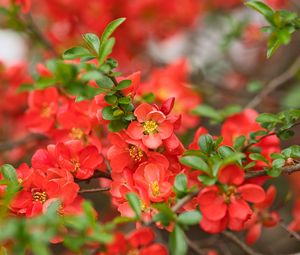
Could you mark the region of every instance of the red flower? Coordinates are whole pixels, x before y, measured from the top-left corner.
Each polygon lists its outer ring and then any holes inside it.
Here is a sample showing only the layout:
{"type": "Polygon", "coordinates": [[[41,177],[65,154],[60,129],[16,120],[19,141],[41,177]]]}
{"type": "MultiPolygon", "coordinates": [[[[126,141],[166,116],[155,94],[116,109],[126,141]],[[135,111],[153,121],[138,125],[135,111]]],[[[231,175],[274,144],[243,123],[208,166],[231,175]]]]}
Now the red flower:
{"type": "Polygon", "coordinates": [[[265,197],[264,191],[260,186],[252,184],[246,184],[239,186],[244,180],[244,172],[236,166],[228,166],[220,171],[219,178],[220,182],[225,185],[221,187],[216,186],[216,185],[204,188],[198,195],[198,201],[203,217],[202,222],[201,220],[200,225],[206,232],[215,233],[223,231],[228,226],[232,230],[238,231],[242,229],[245,222],[248,220],[252,213],[250,207],[246,201],[256,203],[263,201],[265,197]]]}
{"type": "Polygon", "coordinates": [[[152,163],[144,163],[139,166],[134,175],[134,179],[138,187],[142,187],[146,191],[148,195],[150,200],[154,202],[161,202],[167,199],[171,195],[172,191],[172,186],[168,179],[167,174],[167,170],[162,167],[161,165],[152,163]]]}
{"type": "Polygon", "coordinates": [[[28,101],[29,105],[29,108],[26,113],[25,118],[25,123],[29,129],[33,132],[41,133],[45,133],[49,131],[53,126],[55,122],[55,115],[57,111],[58,105],[58,93],[56,89],[52,87],[44,90],[36,90],[30,93],[28,101]]]}
{"type": "Polygon", "coordinates": [[[113,171],[121,173],[125,168],[134,169],[141,163],[147,159],[146,153],[147,149],[142,142],[134,140],[129,137],[124,133],[109,133],[109,140],[113,145],[109,149],[107,153],[107,157],[110,161],[110,165],[113,171]]]}
{"type": "Polygon", "coordinates": [[[254,213],[249,220],[249,221],[246,222],[245,227],[247,231],[246,238],[246,243],[251,244],[255,243],[260,236],[261,234],[262,227],[273,227],[279,222],[280,218],[278,213],[273,211],[274,212],[269,212],[269,208],[272,204],[275,198],[276,194],[276,190],[274,186],[270,186],[266,192],[266,196],[264,200],[260,203],[256,203],[253,205],[253,209],[254,213]]]}
{"type": "Polygon", "coordinates": [[[150,228],[144,227],[146,228],[141,228],[136,230],[131,233],[126,237],[120,232],[116,233],[113,243],[107,246],[107,250],[105,253],[101,253],[98,255],[122,255],[131,254],[148,255],[154,252],[157,255],[167,255],[168,253],[166,248],[162,244],[154,243],[155,237],[154,232],[150,228]]]}
{"type": "Polygon", "coordinates": [[[102,163],[103,159],[96,147],[91,145],[84,147],[81,141],[77,140],[72,140],[65,143],[59,143],[56,145],[49,145],[46,150],[39,149],[33,156],[32,159],[32,163],[33,167],[43,169],[44,171],[48,171],[48,169],[53,167],[57,167],[68,170],[71,173],[78,179],[86,179],[92,176],[97,167],[102,163]]]}
{"type": "Polygon", "coordinates": [[[173,132],[173,126],[172,124],[163,113],[153,106],[146,103],[141,104],[135,109],[134,114],[137,118],[137,120],[130,123],[127,130],[128,135],[132,138],[137,140],[141,139],[145,146],[151,149],[156,149],[161,146],[163,141],[171,136],[173,132]]]}
{"type": "Polygon", "coordinates": [[[68,174],[65,170],[52,168],[54,169],[49,170],[49,174],[46,174],[40,170],[33,169],[28,177],[21,181],[22,189],[13,200],[10,206],[12,211],[18,214],[23,214],[27,216],[33,216],[37,215],[41,213],[47,209],[49,205],[49,201],[57,200],[58,199],[62,201],[61,209],[67,208],[75,199],[79,190],[78,184],[74,183],[72,179],[68,179],[68,174]]]}

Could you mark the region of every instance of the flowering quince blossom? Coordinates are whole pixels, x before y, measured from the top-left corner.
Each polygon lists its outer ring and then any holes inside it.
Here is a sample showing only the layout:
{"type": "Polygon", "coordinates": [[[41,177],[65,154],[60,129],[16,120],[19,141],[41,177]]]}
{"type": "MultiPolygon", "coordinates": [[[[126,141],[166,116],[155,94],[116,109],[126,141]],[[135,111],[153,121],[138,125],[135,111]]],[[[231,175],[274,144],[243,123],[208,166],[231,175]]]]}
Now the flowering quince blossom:
{"type": "Polygon", "coordinates": [[[56,88],[51,87],[44,90],[37,90],[30,93],[28,101],[29,105],[29,109],[26,112],[25,119],[25,123],[28,127],[30,131],[44,134],[48,132],[53,126],[55,122],[56,114],[58,107],[58,93],[56,88]]]}
{"type": "Polygon", "coordinates": [[[171,137],[174,129],[173,125],[166,115],[157,108],[146,103],[142,103],[135,109],[134,114],[138,120],[130,123],[127,130],[127,134],[132,138],[138,140],[142,140],[143,144],[150,149],[156,149],[162,145],[163,141],[170,137],[171,137]]]}
{"type": "Polygon", "coordinates": [[[228,224],[229,229],[236,231],[240,231],[244,227],[244,223],[252,216],[253,212],[247,202],[257,203],[262,202],[265,198],[265,192],[260,186],[253,184],[243,184],[244,180],[244,171],[235,165],[230,165],[220,170],[219,177],[220,183],[225,185],[219,186],[215,185],[203,188],[198,196],[198,201],[203,217],[199,225],[206,231],[210,233],[215,233],[222,232],[228,224]]]}
{"type": "MultiPolygon", "coordinates": [[[[22,189],[13,200],[10,206],[12,211],[18,214],[23,214],[27,216],[35,216],[45,211],[51,202],[58,199],[61,201],[60,213],[64,213],[69,210],[68,207],[76,207],[80,210],[78,204],[77,193],[79,190],[79,186],[75,183],[71,174],[67,170],[54,168],[50,169],[46,173],[39,169],[30,169],[23,166],[19,171],[19,181],[22,187],[22,189]],[[24,176],[24,170],[29,171],[24,176]],[[73,202],[77,202],[74,205],[73,202]]],[[[72,208],[71,211],[75,211],[72,208]]]]}
{"type": "Polygon", "coordinates": [[[201,99],[198,93],[192,89],[191,85],[188,82],[188,75],[187,60],[181,59],[164,68],[156,69],[152,71],[150,78],[146,81],[142,83],[138,90],[140,95],[148,93],[153,93],[155,97],[158,102],[163,102],[169,98],[172,97],[176,98],[173,110],[172,108],[172,113],[177,115],[181,115],[182,121],[181,125],[178,131],[181,133],[185,131],[189,128],[194,127],[199,122],[199,117],[191,115],[190,111],[194,108],[201,103],[201,99]]]}
{"type": "Polygon", "coordinates": [[[124,234],[120,232],[117,232],[114,237],[112,244],[108,245],[106,251],[98,254],[99,255],[122,255],[131,254],[148,255],[154,253],[158,255],[168,255],[167,249],[163,245],[158,243],[154,243],[155,237],[154,231],[147,227],[145,227],[132,231],[128,236],[124,236],[124,234]]]}
{"type": "Polygon", "coordinates": [[[253,214],[249,220],[245,223],[246,235],[246,241],[248,244],[252,244],[256,242],[260,236],[261,235],[262,227],[272,227],[276,226],[280,219],[279,215],[277,212],[273,211],[269,211],[269,208],[272,204],[275,198],[276,194],[276,190],[274,186],[270,186],[266,192],[266,196],[265,198],[262,202],[256,203],[253,204],[253,214]]]}
{"type": "Polygon", "coordinates": [[[86,179],[92,176],[97,167],[103,162],[103,157],[99,153],[96,147],[91,145],[87,146],[83,146],[82,142],[78,140],[71,140],[64,143],[59,143],[55,145],[49,145],[46,150],[42,149],[38,150],[32,157],[32,166],[46,171],[50,168],[58,168],[66,170],[72,174],[75,178],[80,179],[86,179]]]}

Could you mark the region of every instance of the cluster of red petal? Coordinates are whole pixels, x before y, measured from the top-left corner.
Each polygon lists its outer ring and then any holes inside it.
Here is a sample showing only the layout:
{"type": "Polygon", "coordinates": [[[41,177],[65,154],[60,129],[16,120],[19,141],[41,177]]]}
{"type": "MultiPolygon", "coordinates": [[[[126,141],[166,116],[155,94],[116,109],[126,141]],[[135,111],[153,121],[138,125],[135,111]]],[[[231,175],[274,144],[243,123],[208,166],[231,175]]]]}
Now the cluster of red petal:
{"type": "Polygon", "coordinates": [[[48,169],[46,172],[41,169],[30,168],[24,164],[17,169],[18,180],[22,188],[20,192],[19,191],[11,203],[10,206],[11,211],[19,215],[24,215],[30,217],[40,214],[46,211],[49,205],[53,202],[59,200],[61,204],[58,214],[73,214],[81,212],[81,206],[82,198],[78,196],[79,186],[75,183],[72,175],[66,169],[56,168],[48,169]]]}
{"type": "Polygon", "coordinates": [[[155,234],[151,228],[144,227],[133,231],[127,236],[120,232],[116,233],[114,239],[113,243],[107,246],[106,251],[98,254],[99,255],[124,255],[131,254],[144,255],[148,255],[154,253],[158,255],[167,255],[168,252],[165,246],[159,243],[154,243],[155,238],[155,234]]]}
{"type": "Polygon", "coordinates": [[[280,219],[279,215],[278,213],[274,211],[270,211],[269,209],[273,202],[275,198],[276,194],[276,190],[274,186],[270,186],[266,192],[266,196],[264,200],[262,202],[253,204],[253,209],[254,213],[252,216],[249,221],[246,222],[245,226],[246,232],[247,230],[246,237],[246,241],[248,244],[252,244],[256,242],[260,236],[261,235],[262,227],[272,227],[276,226],[280,219]]]}
{"type": "Polygon", "coordinates": [[[137,94],[141,95],[149,93],[153,93],[155,95],[156,101],[161,103],[171,97],[176,98],[172,112],[173,113],[181,116],[182,120],[181,125],[178,131],[183,132],[190,128],[195,127],[199,121],[199,117],[195,116],[191,114],[191,110],[201,103],[201,99],[198,93],[192,89],[191,85],[188,83],[188,79],[187,60],[182,59],[175,62],[164,68],[154,69],[151,73],[149,78],[146,82],[142,83],[137,94]]]}
{"type": "Polygon", "coordinates": [[[118,206],[118,210],[124,215],[131,216],[133,213],[125,197],[126,193],[131,192],[137,193],[143,202],[143,210],[145,218],[150,217],[153,211],[151,207],[151,203],[162,202],[167,202],[172,195],[172,184],[176,174],[182,171],[182,167],[179,163],[178,156],[181,155],[184,149],[181,143],[174,133],[174,129],[178,124],[178,118],[173,117],[168,115],[172,108],[173,104],[173,99],[167,100],[160,109],[157,106],[144,103],[140,104],[134,111],[137,120],[130,123],[127,130],[119,133],[110,134],[109,138],[112,145],[108,150],[107,154],[112,170],[111,174],[113,180],[111,184],[111,192],[114,203],[118,206]]]}
{"type": "Polygon", "coordinates": [[[242,230],[246,221],[249,220],[252,215],[252,210],[247,202],[256,203],[262,202],[265,198],[264,190],[260,186],[253,184],[243,184],[244,180],[244,171],[236,166],[232,165],[233,166],[228,166],[222,169],[219,174],[219,181],[225,186],[216,186],[216,185],[204,188],[198,195],[198,201],[203,217],[199,225],[206,231],[212,233],[217,233],[222,231],[227,227],[232,230],[237,231],[242,230]]]}

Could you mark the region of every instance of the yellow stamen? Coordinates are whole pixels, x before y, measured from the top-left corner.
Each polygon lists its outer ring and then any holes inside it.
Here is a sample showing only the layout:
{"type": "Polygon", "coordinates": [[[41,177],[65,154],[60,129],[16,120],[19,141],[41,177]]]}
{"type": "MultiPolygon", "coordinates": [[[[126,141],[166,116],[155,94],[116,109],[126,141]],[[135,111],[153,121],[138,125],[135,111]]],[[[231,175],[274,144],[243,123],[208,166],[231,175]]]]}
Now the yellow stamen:
{"type": "Polygon", "coordinates": [[[158,125],[155,121],[151,120],[147,120],[149,121],[144,122],[143,127],[146,134],[153,134],[157,132],[157,129],[158,125]]]}
{"type": "Polygon", "coordinates": [[[45,203],[47,199],[47,195],[46,192],[34,192],[32,195],[33,201],[37,201],[35,202],[40,201],[41,203],[45,203]]]}
{"type": "Polygon", "coordinates": [[[150,184],[150,185],[153,197],[154,196],[158,196],[160,194],[160,190],[159,186],[158,181],[155,181],[150,184]]]}
{"type": "Polygon", "coordinates": [[[143,156],[143,151],[139,148],[137,146],[131,145],[129,147],[129,154],[132,159],[137,162],[140,162],[143,156]]]}
{"type": "Polygon", "coordinates": [[[82,129],[78,128],[72,128],[69,134],[71,138],[81,140],[84,136],[85,135],[82,129]]]}
{"type": "Polygon", "coordinates": [[[43,106],[43,107],[41,111],[41,116],[45,118],[49,118],[51,115],[51,111],[52,113],[51,107],[47,105],[43,106]]]}

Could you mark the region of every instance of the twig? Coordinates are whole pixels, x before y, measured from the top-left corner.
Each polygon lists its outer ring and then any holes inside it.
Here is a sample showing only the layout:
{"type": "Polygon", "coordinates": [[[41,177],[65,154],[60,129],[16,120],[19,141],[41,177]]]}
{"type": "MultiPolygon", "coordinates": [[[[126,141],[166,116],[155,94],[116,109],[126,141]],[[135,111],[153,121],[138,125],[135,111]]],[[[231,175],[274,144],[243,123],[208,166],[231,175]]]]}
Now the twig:
{"type": "MultiPolygon", "coordinates": [[[[287,174],[289,175],[295,172],[300,171],[300,163],[297,163],[297,164],[286,166],[285,165],[282,169],[282,173],[280,174],[287,174]]],[[[266,176],[267,174],[267,170],[257,170],[259,171],[255,171],[247,172],[245,178],[248,179],[261,176],[266,176]]]]}
{"type": "Polygon", "coordinates": [[[82,182],[88,182],[93,179],[98,178],[103,178],[107,179],[112,180],[112,178],[110,174],[111,173],[100,171],[97,170],[90,178],[86,179],[79,179],[75,178],[75,182],[79,183],[82,182]]]}
{"type": "Polygon", "coordinates": [[[26,14],[25,17],[25,24],[24,24],[27,28],[37,40],[39,42],[47,48],[54,56],[58,57],[59,55],[55,48],[54,47],[49,40],[45,37],[41,31],[35,23],[31,15],[30,14],[26,14]]]}
{"type": "Polygon", "coordinates": [[[198,189],[190,193],[184,197],[179,200],[178,201],[172,208],[173,213],[174,212],[176,212],[180,209],[193,198],[199,193],[199,190],[198,189]]]}
{"type": "Polygon", "coordinates": [[[110,190],[110,187],[104,187],[102,188],[87,189],[83,189],[78,192],[78,193],[82,194],[83,193],[91,193],[102,192],[110,190]]]}
{"type": "Polygon", "coordinates": [[[251,100],[245,107],[246,108],[255,108],[262,102],[264,98],[270,94],[270,93],[289,80],[294,77],[295,73],[296,74],[300,67],[300,57],[298,57],[288,70],[287,70],[277,77],[276,77],[269,82],[262,91],[251,100]]]}
{"type": "Polygon", "coordinates": [[[300,125],[300,121],[298,122],[296,122],[288,128],[284,129],[280,131],[276,131],[268,133],[269,134],[264,135],[254,142],[250,143],[243,148],[242,149],[243,152],[246,152],[249,148],[258,143],[266,138],[270,136],[276,135],[279,132],[283,132],[287,130],[291,129],[296,126],[300,125]]]}
{"type": "Polygon", "coordinates": [[[246,254],[251,255],[262,255],[262,253],[259,253],[255,251],[243,242],[235,235],[232,233],[228,231],[225,231],[221,234],[225,237],[234,243],[246,253],[246,254]]]}
{"type": "Polygon", "coordinates": [[[5,151],[13,149],[16,147],[26,144],[33,141],[41,141],[47,139],[47,137],[42,135],[34,134],[30,134],[18,140],[14,141],[8,141],[0,142],[0,151],[5,151]]]}
{"type": "Polygon", "coordinates": [[[285,222],[280,221],[279,224],[285,231],[289,233],[290,236],[295,238],[297,241],[300,241],[300,235],[296,232],[288,228],[284,223],[285,222]]]}
{"type": "Polygon", "coordinates": [[[190,249],[194,251],[197,254],[202,255],[206,255],[207,253],[205,249],[202,249],[195,243],[186,236],[185,237],[186,241],[190,249]]]}

